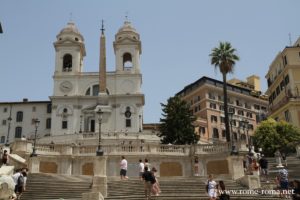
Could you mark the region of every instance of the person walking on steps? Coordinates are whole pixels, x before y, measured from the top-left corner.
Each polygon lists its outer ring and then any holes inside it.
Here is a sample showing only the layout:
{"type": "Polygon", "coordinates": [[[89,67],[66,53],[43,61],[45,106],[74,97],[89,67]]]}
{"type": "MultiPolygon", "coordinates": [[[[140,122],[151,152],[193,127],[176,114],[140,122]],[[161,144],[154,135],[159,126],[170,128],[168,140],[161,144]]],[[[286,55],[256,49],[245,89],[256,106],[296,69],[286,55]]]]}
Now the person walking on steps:
{"type": "Polygon", "coordinates": [[[154,176],[152,172],[150,171],[149,170],[147,166],[145,166],[143,175],[142,177],[144,181],[144,185],[145,199],[147,200],[151,200],[151,192],[153,187],[153,183],[154,185],[156,181],[154,176]]]}
{"type": "Polygon", "coordinates": [[[139,162],[139,176],[140,180],[143,180],[142,175],[143,177],[144,169],[144,162],[143,164],[142,159],[140,159],[139,162]]]}
{"type": "Polygon", "coordinates": [[[213,180],[213,176],[210,174],[208,178],[207,185],[207,191],[209,198],[209,200],[216,200],[217,198],[217,190],[216,192],[217,183],[213,180]]]}
{"type": "Polygon", "coordinates": [[[120,157],[122,158],[121,162],[120,163],[120,176],[121,180],[127,180],[128,178],[126,174],[127,174],[127,166],[128,164],[126,158],[125,160],[125,156],[120,157]]]}

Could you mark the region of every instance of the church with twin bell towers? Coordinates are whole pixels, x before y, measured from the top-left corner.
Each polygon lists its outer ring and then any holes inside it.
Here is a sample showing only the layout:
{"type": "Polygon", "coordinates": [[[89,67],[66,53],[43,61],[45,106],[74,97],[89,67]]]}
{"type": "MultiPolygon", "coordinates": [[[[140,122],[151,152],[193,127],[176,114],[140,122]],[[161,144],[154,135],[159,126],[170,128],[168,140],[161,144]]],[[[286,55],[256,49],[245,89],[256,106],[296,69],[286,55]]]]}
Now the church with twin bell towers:
{"type": "Polygon", "coordinates": [[[140,35],[127,19],[115,35],[115,39],[113,43],[115,58],[115,71],[106,71],[106,42],[103,21],[100,36],[99,72],[84,72],[84,59],[86,55],[86,51],[84,38],[76,26],[74,22],[70,21],[58,34],[54,43],[55,55],[55,64],[53,78],[53,93],[50,97],[50,101],[29,101],[26,97],[20,102],[0,102],[0,109],[3,110],[1,117],[5,126],[0,126],[0,143],[10,143],[14,141],[18,138],[34,138],[34,122],[39,120],[38,135],[39,139],[45,136],[56,136],[83,133],[91,134],[101,132],[105,134],[114,133],[120,133],[137,135],[143,131],[143,107],[145,103],[144,96],[141,90],[142,80],[142,76],[140,66],[141,44],[140,35]]]}
{"type": "Polygon", "coordinates": [[[76,132],[98,132],[98,118],[97,113],[102,112],[101,127],[102,132],[140,132],[142,128],[143,111],[144,101],[144,95],[141,90],[142,78],[140,67],[140,62],[141,46],[140,35],[127,19],[115,35],[115,40],[113,44],[115,56],[115,71],[109,72],[106,69],[106,40],[104,31],[103,20],[100,37],[100,51],[99,72],[84,72],[84,59],[86,51],[83,37],[73,22],[69,22],[58,34],[54,46],[56,52],[55,61],[55,69],[53,79],[54,83],[53,94],[50,98],[52,103],[52,118],[51,135],[72,134],[76,132]]]}

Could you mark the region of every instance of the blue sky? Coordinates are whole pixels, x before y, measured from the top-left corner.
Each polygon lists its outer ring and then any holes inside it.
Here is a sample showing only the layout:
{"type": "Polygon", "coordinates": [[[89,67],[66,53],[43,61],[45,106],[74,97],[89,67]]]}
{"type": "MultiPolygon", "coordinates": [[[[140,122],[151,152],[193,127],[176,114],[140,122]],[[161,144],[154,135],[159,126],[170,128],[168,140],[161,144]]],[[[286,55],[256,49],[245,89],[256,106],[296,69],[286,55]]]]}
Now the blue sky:
{"type": "Polygon", "coordinates": [[[112,43],[116,32],[122,26],[127,11],[130,20],[141,36],[142,44],[141,67],[143,75],[143,91],[145,95],[144,123],[158,122],[161,115],[161,108],[160,103],[165,103],[168,98],[184,88],[183,87],[203,76],[207,76],[221,80],[221,74],[210,65],[209,56],[211,49],[218,45],[219,41],[229,41],[237,50],[240,60],[236,65],[234,74],[229,76],[243,79],[255,73],[261,77],[262,91],[266,91],[266,81],[264,77],[272,61],[278,52],[290,43],[289,32],[293,43],[300,36],[299,16],[300,0],[226,0],[105,0],[46,0],[42,1],[36,0],[0,0],[0,19],[4,32],[0,37],[0,102],[9,101],[21,101],[23,97],[32,100],[46,100],[53,94],[53,80],[55,52],[53,46],[56,36],[70,19],[70,14],[85,39],[87,55],[84,61],[85,71],[97,71],[99,58],[99,40],[101,19],[105,20],[107,52],[107,70],[112,71],[116,68],[112,43]]]}

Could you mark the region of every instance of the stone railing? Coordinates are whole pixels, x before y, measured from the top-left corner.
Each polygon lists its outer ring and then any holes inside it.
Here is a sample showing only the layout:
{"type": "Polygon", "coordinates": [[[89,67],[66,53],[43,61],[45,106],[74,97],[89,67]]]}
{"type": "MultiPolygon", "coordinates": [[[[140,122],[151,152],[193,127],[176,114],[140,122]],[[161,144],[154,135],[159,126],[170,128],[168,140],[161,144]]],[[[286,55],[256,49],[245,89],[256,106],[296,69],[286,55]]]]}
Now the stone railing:
{"type": "MultiPolygon", "coordinates": [[[[204,154],[209,154],[226,153],[230,152],[230,144],[226,143],[210,144],[186,145],[175,145],[153,144],[149,144],[128,144],[124,145],[120,144],[112,145],[102,145],[101,148],[104,152],[105,155],[124,155],[147,154],[167,155],[180,156],[187,156],[194,152],[191,150],[194,149],[195,154],[199,155],[204,154]]],[[[98,145],[86,145],[64,144],[36,144],[36,150],[37,154],[44,155],[73,155],[88,156],[95,155],[98,145]]],[[[16,141],[14,145],[15,148],[23,149],[29,155],[32,151],[32,145],[27,145],[32,143],[28,142],[20,142],[16,141]]]]}
{"type": "Polygon", "coordinates": [[[206,154],[223,153],[221,152],[226,153],[230,152],[231,146],[230,144],[226,143],[220,143],[216,144],[212,144],[196,145],[195,148],[195,154],[206,154]]]}

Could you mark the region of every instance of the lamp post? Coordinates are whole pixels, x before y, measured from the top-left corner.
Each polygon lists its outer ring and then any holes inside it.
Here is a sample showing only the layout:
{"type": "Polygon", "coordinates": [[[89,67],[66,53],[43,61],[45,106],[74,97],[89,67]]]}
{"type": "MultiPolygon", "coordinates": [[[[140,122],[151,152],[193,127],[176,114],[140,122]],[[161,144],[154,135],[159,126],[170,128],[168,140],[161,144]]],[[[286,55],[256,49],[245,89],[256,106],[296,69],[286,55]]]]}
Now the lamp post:
{"type": "Polygon", "coordinates": [[[39,126],[40,121],[36,118],[34,121],[35,125],[35,134],[33,147],[33,151],[31,155],[30,156],[30,157],[34,157],[37,156],[36,151],[36,145],[37,133],[37,129],[39,126]]]}
{"type": "Polygon", "coordinates": [[[102,149],[101,148],[101,127],[103,112],[100,108],[97,112],[98,117],[99,129],[99,136],[98,147],[96,152],[96,156],[103,156],[104,153],[102,149]]]}
{"type": "Polygon", "coordinates": [[[11,117],[8,117],[7,121],[8,119],[8,131],[6,141],[5,146],[9,146],[9,138],[10,130],[10,126],[12,119],[11,117]]]}
{"type": "Polygon", "coordinates": [[[82,133],[82,117],[84,116],[80,115],[80,128],[79,133],[82,133]]]}
{"type": "Polygon", "coordinates": [[[233,131],[232,124],[234,112],[231,110],[229,110],[228,113],[229,120],[230,124],[231,142],[231,155],[237,154],[238,153],[236,149],[236,147],[234,143],[233,131]]]}

